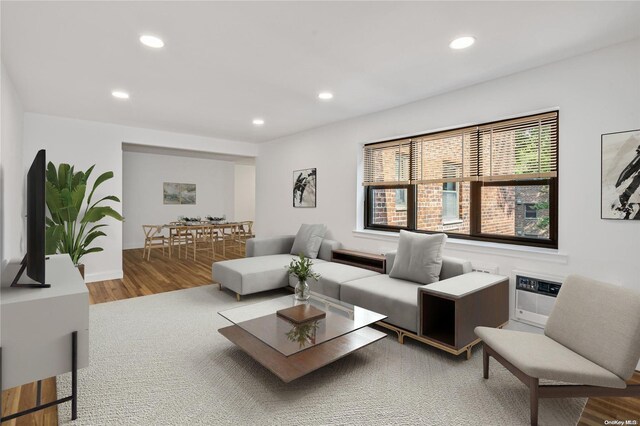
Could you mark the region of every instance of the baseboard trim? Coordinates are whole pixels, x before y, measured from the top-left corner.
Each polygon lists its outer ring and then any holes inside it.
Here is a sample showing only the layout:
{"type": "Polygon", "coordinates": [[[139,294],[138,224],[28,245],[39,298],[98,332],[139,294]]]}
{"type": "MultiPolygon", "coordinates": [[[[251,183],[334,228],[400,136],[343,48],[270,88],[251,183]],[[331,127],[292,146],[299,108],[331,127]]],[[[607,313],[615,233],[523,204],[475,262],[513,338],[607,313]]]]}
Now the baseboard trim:
{"type": "Polygon", "coordinates": [[[123,244],[123,250],[137,249],[141,249],[145,246],[143,244],[141,245],[137,243],[129,243],[127,244],[123,244]]]}
{"type": "Polygon", "coordinates": [[[121,279],[123,278],[123,270],[112,270],[110,271],[105,271],[96,273],[86,274],[85,277],[85,283],[89,283],[101,281],[121,279]]]}

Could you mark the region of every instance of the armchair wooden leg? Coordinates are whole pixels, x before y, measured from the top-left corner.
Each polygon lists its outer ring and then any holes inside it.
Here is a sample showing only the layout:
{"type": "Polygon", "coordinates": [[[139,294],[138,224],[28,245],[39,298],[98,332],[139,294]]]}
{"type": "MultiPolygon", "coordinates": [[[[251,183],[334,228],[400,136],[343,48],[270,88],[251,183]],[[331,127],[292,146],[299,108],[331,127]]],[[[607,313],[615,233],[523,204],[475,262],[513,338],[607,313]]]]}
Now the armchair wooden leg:
{"type": "Polygon", "coordinates": [[[236,297],[238,302],[241,301],[241,296],[238,292],[236,295],[236,297]]]}
{"type": "Polygon", "coordinates": [[[485,347],[483,347],[483,375],[484,379],[488,379],[489,377],[489,364],[490,356],[485,347]]]}
{"type": "Polygon", "coordinates": [[[530,418],[531,426],[538,426],[538,417],[539,395],[539,378],[531,378],[529,386],[530,390],[530,418]]]}

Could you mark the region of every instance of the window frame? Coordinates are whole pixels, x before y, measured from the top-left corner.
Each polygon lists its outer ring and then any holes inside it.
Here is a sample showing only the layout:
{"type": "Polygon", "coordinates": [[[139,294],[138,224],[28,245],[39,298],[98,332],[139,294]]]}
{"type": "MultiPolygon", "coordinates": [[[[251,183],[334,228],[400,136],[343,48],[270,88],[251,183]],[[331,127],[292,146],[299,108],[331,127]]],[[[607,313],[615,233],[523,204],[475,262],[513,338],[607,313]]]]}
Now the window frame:
{"type": "Polygon", "coordinates": [[[460,216],[460,187],[459,182],[451,182],[455,185],[455,190],[445,190],[443,186],[447,183],[443,183],[442,193],[454,193],[456,196],[456,205],[457,215],[454,217],[444,217],[445,205],[445,200],[443,195],[442,200],[442,212],[443,210],[442,219],[443,225],[444,225],[461,221],[460,216]]]}
{"type": "MultiPolygon", "coordinates": [[[[369,185],[364,187],[364,229],[371,230],[394,232],[399,233],[400,229],[414,232],[428,234],[445,233],[451,238],[480,241],[494,243],[500,243],[554,249],[558,249],[558,197],[559,177],[546,177],[537,179],[482,181],[470,181],[470,209],[469,213],[470,227],[469,234],[423,230],[416,229],[416,218],[417,212],[416,203],[417,183],[394,185],[369,185]],[[545,239],[514,235],[501,235],[481,233],[481,190],[483,186],[536,186],[545,184],[549,186],[549,238],[545,239]],[[403,227],[375,224],[371,223],[370,199],[374,189],[407,188],[407,226],[403,227]]],[[[547,112],[556,112],[557,116],[555,142],[556,140],[556,170],[558,176],[560,171],[559,145],[560,111],[552,110],[547,112]]],[[[507,119],[478,124],[478,127],[511,120],[507,119]]],[[[545,113],[540,113],[514,118],[524,118],[536,116],[545,113]]],[[[426,135],[422,134],[411,137],[416,138],[426,135]]],[[[443,217],[443,226],[445,222],[443,217]]]]}
{"type": "Polygon", "coordinates": [[[404,185],[370,185],[365,188],[365,229],[399,232],[401,230],[409,230],[415,228],[415,185],[404,185]],[[371,212],[368,206],[371,206],[371,198],[374,190],[380,190],[381,189],[407,189],[407,203],[406,207],[407,221],[407,227],[371,223],[371,212]]]}
{"type": "Polygon", "coordinates": [[[538,219],[536,205],[536,203],[523,203],[524,209],[523,214],[524,212],[524,218],[525,220],[538,219]],[[531,211],[533,212],[533,216],[528,216],[528,215],[531,211]]]}

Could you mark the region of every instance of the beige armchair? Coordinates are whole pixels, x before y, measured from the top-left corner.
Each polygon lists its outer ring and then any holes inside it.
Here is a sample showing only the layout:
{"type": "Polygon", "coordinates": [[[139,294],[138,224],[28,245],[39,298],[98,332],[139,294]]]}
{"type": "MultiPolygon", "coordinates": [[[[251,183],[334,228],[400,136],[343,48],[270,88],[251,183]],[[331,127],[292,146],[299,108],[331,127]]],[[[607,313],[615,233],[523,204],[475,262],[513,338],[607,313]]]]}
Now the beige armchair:
{"type": "Polygon", "coordinates": [[[561,289],[544,331],[544,335],[483,327],[476,327],[475,332],[484,342],[483,363],[483,375],[486,380],[489,375],[489,358],[493,357],[530,388],[530,407],[531,425],[538,425],[538,398],[593,397],[629,397],[640,396],[640,385],[627,385],[626,380],[630,379],[640,358],[640,293],[630,289],[603,283],[576,275],[567,278],[561,289]],[[540,384],[541,379],[562,382],[567,384],[540,384]]]}

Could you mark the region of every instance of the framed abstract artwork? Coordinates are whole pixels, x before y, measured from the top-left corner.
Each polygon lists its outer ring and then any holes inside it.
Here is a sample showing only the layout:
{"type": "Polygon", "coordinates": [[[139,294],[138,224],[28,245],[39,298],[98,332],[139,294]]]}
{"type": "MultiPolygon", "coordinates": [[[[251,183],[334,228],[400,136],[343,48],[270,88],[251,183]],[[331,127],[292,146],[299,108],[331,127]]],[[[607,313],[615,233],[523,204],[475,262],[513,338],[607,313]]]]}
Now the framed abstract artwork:
{"type": "Polygon", "coordinates": [[[172,183],[165,182],[163,185],[163,204],[196,205],[196,184],[172,183]]]}
{"type": "Polygon", "coordinates": [[[317,177],[316,168],[309,168],[307,169],[297,170],[293,172],[293,207],[298,208],[316,208],[316,195],[317,177]]]}
{"type": "Polygon", "coordinates": [[[601,153],[602,157],[601,172],[601,219],[640,220],[640,129],[636,130],[604,134],[601,137],[601,153]]]}

